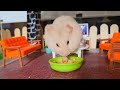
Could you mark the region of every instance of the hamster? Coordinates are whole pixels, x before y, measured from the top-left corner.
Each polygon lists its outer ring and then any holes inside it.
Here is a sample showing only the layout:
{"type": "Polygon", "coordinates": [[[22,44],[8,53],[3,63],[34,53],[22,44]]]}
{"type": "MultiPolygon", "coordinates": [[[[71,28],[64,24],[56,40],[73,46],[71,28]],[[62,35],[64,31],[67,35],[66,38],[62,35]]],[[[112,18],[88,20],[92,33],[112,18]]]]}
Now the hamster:
{"type": "Polygon", "coordinates": [[[47,24],[45,27],[45,33],[44,35],[45,43],[48,47],[49,48],[57,54],[59,54],[61,56],[67,56],[72,52],[79,48],[80,47],[80,43],[82,39],[82,30],[81,28],[74,18],[70,16],[68,16],[62,15],[64,16],[61,16],[55,19],[53,23],[51,24],[47,24]]]}

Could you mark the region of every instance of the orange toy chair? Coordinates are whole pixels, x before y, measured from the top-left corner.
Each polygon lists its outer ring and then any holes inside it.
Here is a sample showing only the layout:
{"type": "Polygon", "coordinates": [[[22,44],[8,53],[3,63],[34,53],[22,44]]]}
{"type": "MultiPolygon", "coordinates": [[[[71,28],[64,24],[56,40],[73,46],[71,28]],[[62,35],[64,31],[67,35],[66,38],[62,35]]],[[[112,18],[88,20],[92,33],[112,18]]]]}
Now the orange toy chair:
{"type": "Polygon", "coordinates": [[[115,41],[113,42],[117,41],[118,38],[120,38],[120,32],[115,32],[117,33],[114,33],[112,38],[110,39],[111,38],[107,39],[100,39],[99,50],[100,55],[103,50],[107,50],[108,51],[110,49],[111,45],[112,42],[115,41]],[[104,43],[101,42],[104,41],[108,41],[104,43]]]}
{"type": "Polygon", "coordinates": [[[113,42],[110,49],[109,48],[108,55],[109,65],[109,69],[110,71],[113,70],[113,66],[114,62],[120,62],[120,35],[119,38],[118,42],[113,42]]]}

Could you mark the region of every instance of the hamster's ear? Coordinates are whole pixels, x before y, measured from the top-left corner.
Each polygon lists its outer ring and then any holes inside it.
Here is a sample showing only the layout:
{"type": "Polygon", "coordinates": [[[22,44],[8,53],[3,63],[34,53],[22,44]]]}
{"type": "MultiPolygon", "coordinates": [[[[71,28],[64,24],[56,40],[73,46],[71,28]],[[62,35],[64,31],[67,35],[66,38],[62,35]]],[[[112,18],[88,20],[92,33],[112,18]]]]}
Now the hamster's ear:
{"type": "Polygon", "coordinates": [[[49,24],[45,26],[45,31],[49,32],[50,33],[51,33],[55,30],[52,24],[49,24]]]}
{"type": "Polygon", "coordinates": [[[68,30],[70,34],[73,30],[73,27],[71,25],[67,24],[66,26],[68,29],[68,30]]]}

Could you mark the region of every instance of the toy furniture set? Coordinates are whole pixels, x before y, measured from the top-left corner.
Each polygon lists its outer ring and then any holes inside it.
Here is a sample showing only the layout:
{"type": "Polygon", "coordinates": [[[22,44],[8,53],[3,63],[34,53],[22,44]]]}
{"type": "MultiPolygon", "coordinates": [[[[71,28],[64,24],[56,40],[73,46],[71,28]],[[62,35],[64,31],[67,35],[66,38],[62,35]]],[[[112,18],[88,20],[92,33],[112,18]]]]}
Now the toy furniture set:
{"type": "MultiPolygon", "coordinates": [[[[45,33],[44,38],[46,45],[52,50],[52,54],[53,58],[52,57],[49,61],[51,68],[57,71],[63,72],[67,72],[75,70],[81,67],[83,60],[83,50],[90,48],[88,47],[95,48],[96,46],[96,44],[92,44],[92,43],[96,43],[97,37],[97,28],[94,26],[91,27],[90,30],[90,37],[87,36],[87,37],[82,34],[82,31],[79,25],[72,17],[68,16],[61,16],[57,18],[56,18],[53,24],[50,24],[46,25],[45,29],[45,33]],[[79,56],[77,57],[69,57],[67,56],[71,53],[75,53],[79,56]],[[85,40],[84,45],[80,46],[80,44],[82,41],[83,38],[85,40]],[[56,53],[60,55],[62,57],[56,57],[56,53]],[[62,58],[64,57],[68,58],[66,59],[62,58]],[[94,33],[91,32],[94,30],[94,33]]],[[[17,37],[10,38],[2,40],[1,41],[0,43],[2,47],[3,57],[3,64],[5,67],[5,62],[7,58],[18,58],[21,68],[23,65],[22,57],[27,55],[37,50],[40,50],[41,52],[41,47],[40,40],[27,41],[26,37],[24,36],[19,36],[20,33],[17,32],[16,35],[17,37]]],[[[108,26],[106,24],[102,24],[100,28],[101,32],[99,36],[100,37],[99,52],[101,55],[101,51],[106,50],[108,51],[109,69],[112,70],[113,68],[113,63],[116,62],[120,62],[120,33],[118,32],[111,32],[113,33],[112,37],[107,39],[102,39],[108,37],[108,33],[106,36],[106,31],[108,30],[108,26]],[[103,29],[104,27],[104,31],[103,29]],[[106,41],[108,42],[105,42],[106,41]]],[[[23,33],[26,34],[27,32],[23,33]]]]}

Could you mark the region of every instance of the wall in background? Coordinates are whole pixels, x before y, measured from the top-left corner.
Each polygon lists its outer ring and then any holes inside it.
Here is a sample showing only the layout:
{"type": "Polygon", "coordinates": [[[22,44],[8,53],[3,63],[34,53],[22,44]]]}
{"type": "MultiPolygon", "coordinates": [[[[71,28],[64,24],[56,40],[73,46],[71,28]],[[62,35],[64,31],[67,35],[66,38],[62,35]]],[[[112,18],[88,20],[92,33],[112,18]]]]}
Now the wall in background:
{"type": "MultiPolygon", "coordinates": [[[[108,24],[109,27],[110,25],[115,23],[118,24],[119,28],[120,26],[120,16],[110,16],[107,18],[111,21],[109,22],[102,22],[102,21],[104,17],[100,17],[86,18],[75,18],[75,20],[79,23],[88,23],[89,25],[90,28],[92,25],[96,25],[99,30],[101,24],[105,23],[108,24]],[[81,19],[82,19],[82,20],[81,21],[81,19]]],[[[50,20],[42,20],[41,23],[43,28],[43,30],[46,24],[50,24],[53,23],[54,19],[50,20]]],[[[98,29],[98,33],[99,35],[99,31],[98,29]]]]}
{"type": "Polygon", "coordinates": [[[0,11],[0,20],[3,20],[3,23],[9,23],[22,22],[27,22],[27,11],[0,11]]]}
{"type": "Polygon", "coordinates": [[[0,11],[0,20],[3,20],[3,24],[2,25],[3,29],[9,29],[11,33],[12,36],[14,36],[14,30],[15,28],[19,28],[21,30],[23,26],[27,26],[27,11],[0,11]]]}
{"type": "Polygon", "coordinates": [[[110,16],[120,16],[120,11],[41,11],[41,20],[47,20],[54,19],[62,15],[68,15],[74,17],[76,17],[76,14],[81,13],[82,13],[82,17],[84,18],[88,18],[89,16],[89,18],[93,17],[97,17],[110,16]]]}

